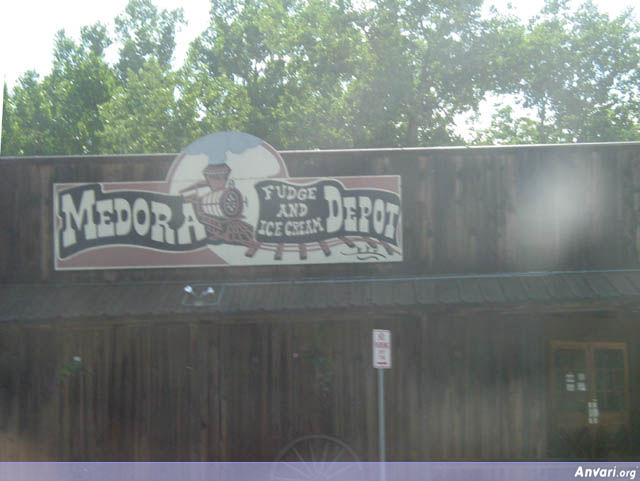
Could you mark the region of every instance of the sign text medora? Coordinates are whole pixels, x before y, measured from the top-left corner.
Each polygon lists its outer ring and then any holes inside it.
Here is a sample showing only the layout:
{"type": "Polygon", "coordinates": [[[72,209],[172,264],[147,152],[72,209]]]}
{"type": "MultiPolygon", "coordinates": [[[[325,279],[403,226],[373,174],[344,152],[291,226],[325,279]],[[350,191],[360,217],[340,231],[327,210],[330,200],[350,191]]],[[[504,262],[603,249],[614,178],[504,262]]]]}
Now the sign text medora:
{"type": "Polygon", "coordinates": [[[171,251],[190,250],[206,244],[206,233],[204,228],[196,218],[192,204],[183,202],[181,197],[148,192],[128,191],[103,192],[99,184],[76,187],[59,193],[58,215],[63,224],[59,231],[60,256],[63,258],[85,249],[104,245],[125,244],[159,248],[171,251]]]}

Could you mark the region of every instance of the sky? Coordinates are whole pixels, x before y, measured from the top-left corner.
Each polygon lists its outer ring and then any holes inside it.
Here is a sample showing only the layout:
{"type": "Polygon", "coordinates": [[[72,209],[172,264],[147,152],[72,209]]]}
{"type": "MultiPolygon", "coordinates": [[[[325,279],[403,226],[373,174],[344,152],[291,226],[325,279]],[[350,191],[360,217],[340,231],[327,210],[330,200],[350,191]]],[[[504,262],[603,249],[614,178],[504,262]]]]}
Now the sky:
{"type": "MultiPolygon", "coordinates": [[[[6,0],[0,8],[0,75],[4,74],[9,88],[15,84],[20,75],[32,68],[43,76],[50,72],[55,35],[58,30],[64,29],[67,34],[77,40],[82,26],[91,25],[99,21],[107,25],[112,34],[114,25],[113,19],[123,12],[128,0],[61,0],[57,1],[45,0],[6,0]]],[[[177,37],[176,62],[181,63],[191,41],[208,26],[209,0],[152,0],[159,9],[172,9],[183,8],[188,25],[182,28],[177,37]]],[[[110,50],[111,60],[116,60],[117,51],[110,50]]]]}
{"type": "MultiPolygon", "coordinates": [[[[0,81],[4,78],[10,89],[15,85],[20,75],[31,69],[36,70],[42,77],[50,73],[55,33],[63,28],[69,36],[79,39],[80,27],[93,24],[98,21],[106,24],[113,33],[113,19],[123,12],[128,0],[5,0],[0,7],[0,81]]],[[[181,66],[190,42],[208,26],[209,0],[154,0],[154,4],[160,9],[170,10],[182,7],[187,24],[177,35],[177,45],[174,62],[176,66],[181,66]]],[[[500,13],[510,12],[524,19],[528,19],[537,13],[544,4],[544,0],[485,0],[485,11],[488,15],[490,5],[494,5],[500,13]]],[[[637,0],[593,0],[600,10],[614,17],[628,7],[634,7],[637,0]]],[[[117,47],[113,46],[107,54],[107,60],[114,62],[117,57],[117,47]]],[[[496,99],[488,99],[481,110],[487,112],[496,99]]],[[[640,19],[640,4],[635,9],[635,17],[640,19]]],[[[571,5],[582,3],[576,0],[571,5]]]]}
{"type": "MultiPolygon", "coordinates": [[[[98,21],[106,23],[113,32],[113,19],[124,10],[128,0],[7,0],[0,8],[0,76],[4,74],[8,85],[12,88],[20,75],[30,69],[34,69],[43,76],[50,72],[55,32],[64,28],[67,34],[78,39],[81,26],[90,25],[98,21]]],[[[190,42],[208,26],[209,0],[153,0],[158,9],[173,9],[182,7],[188,24],[179,32],[177,40],[176,63],[181,64],[190,42]]],[[[524,19],[529,18],[539,11],[544,0],[486,0],[486,6],[493,4],[501,12],[507,12],[509,3],[512,5],[512,11],[524,19]]],[[[635,4],[635,0],[594,0],[601,10],[615,16],[627,7],[635,4]]],[[[118,52],[111,51],[114,60],[118,52]]],[[[636,17],[640,18],[637,10],[636,17]]]]}

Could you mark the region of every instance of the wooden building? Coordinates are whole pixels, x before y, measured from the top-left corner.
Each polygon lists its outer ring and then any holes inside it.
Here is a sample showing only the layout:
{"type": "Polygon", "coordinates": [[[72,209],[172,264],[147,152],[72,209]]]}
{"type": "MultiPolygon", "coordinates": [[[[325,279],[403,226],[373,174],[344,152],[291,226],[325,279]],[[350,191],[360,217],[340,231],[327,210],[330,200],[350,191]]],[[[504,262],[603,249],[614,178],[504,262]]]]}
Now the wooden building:
{"type": "Polygon", "coordinates": [[[155,155],[1,158],[0,168],[0,461],[39,460],[269,461],[300,436],[320,434],[340,439],[362,460],[377,461],[376,373],[372,366],[371,329],[390,329],[393,337],[393,368],[386,373],[387,459],[393,461],[463,460],[622,459],[640,456],[640,143],[581,145],[281,152],[292,177],[375,175],[401,176],[403,261],[384,263],[138,269],[55,270],[53,183],[137,182],[162,181],[176,155],[155,155]]]}

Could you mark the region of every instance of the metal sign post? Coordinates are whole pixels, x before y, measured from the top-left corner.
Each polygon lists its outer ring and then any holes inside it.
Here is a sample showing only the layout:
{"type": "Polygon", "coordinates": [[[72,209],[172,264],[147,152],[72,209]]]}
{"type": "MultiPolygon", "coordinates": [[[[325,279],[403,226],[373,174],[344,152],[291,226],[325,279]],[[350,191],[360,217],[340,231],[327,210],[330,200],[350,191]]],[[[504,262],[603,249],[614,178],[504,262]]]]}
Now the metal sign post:
{"type": "Polygon", "coordinates": [[[386,330],[373,329],[373,365],[378,371],[378,412],[379,444],[380,477],[381,481],[385,481],[386,476],[384,464],[386,460],[385,427],[384,390],[384,369],[391,369],[391,332],[386,330]]]}
{"type": "Polygon", "coordinates": [[[378,371],[378,412],[379,434],[379,458],[380,462],[386,462],[385,430],[385,421],[384,398],[384,369],[379,368],[378,371]]]}

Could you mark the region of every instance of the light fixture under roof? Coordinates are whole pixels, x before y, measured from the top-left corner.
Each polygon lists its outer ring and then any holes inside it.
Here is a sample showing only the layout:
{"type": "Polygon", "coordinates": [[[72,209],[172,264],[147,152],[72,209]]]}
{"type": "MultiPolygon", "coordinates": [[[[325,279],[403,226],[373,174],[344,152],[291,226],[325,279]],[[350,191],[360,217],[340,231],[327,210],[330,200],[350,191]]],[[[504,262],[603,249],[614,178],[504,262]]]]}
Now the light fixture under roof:
{"type": "Polygon", "coordinates": [[[191,284],[189,285],[185,285],[183,289],[185,293],[183,297],[182,304],[186,306],[211,306],[219,303],[223,290],[222,286],[216,286],[208,284],[191,284]]]}

